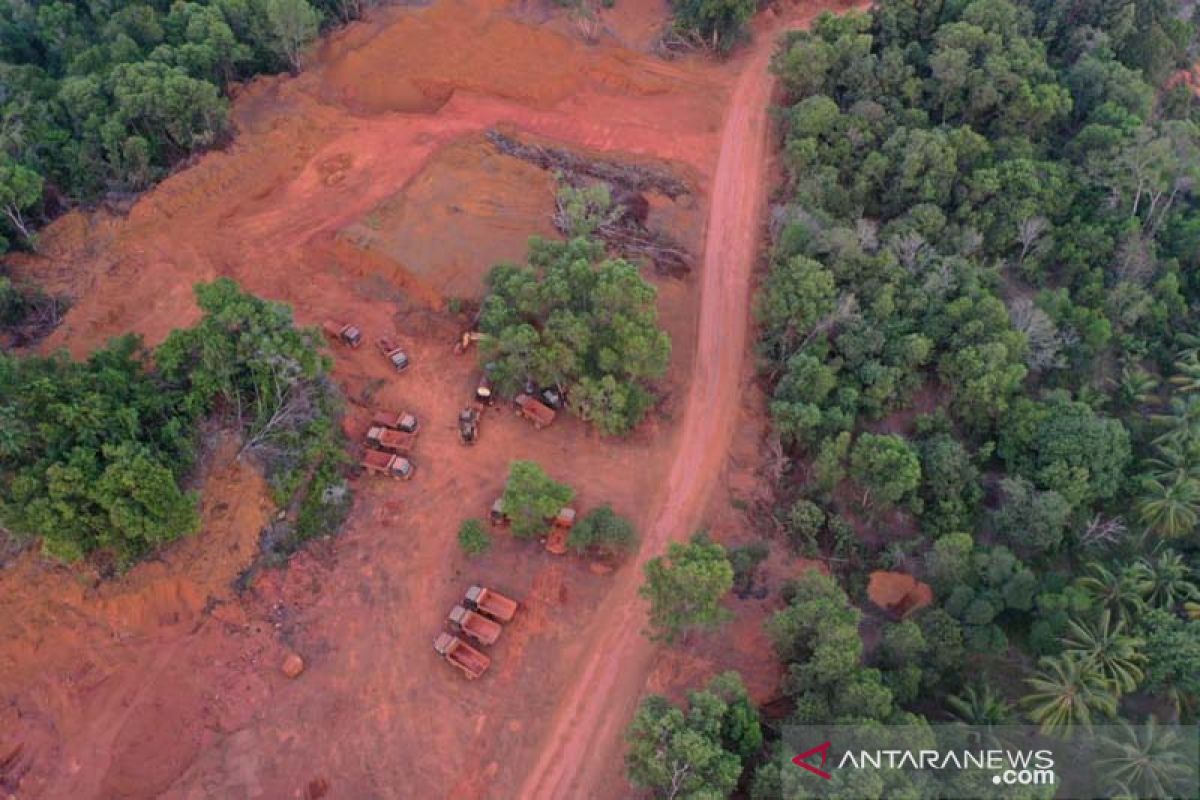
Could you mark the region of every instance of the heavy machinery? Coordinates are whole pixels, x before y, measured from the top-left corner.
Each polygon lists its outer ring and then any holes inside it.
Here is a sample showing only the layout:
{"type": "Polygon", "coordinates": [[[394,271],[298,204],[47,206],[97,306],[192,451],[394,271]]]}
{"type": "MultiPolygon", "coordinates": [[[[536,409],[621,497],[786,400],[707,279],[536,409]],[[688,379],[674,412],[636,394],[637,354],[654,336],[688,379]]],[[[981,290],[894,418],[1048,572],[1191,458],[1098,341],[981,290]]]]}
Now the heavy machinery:
{"type": "Polygon", "coordinates": [[[415,433],[420,429],[419,421],[414,414],[407,412],[401,412],[379,411],[372,418],[371,425],[381,426],[408,433],[415,433]]]}
{"type": "Polygon", "coordinates": [[[402,456],[377,450],[367,450],[360,464],[365,470],[372,473],[403,480],[410,480],[416,468],[412,462],[402,456]]]}
{"type": "Polygon", "coordinates": [[[460,442],[466,445],[472,445],[477,441],[479,434],[480,410],[472,405],[461,410],[458,417],[458,431],[460,442]]]}
{"type": "Polygon", "coordinates": [[[376,425],[369,428],[366,435],[367,443],[382,450],[399,455],[406,455],[411,451],[417,436],[417,432],[406,432],[376,425]]]}
{"type": "Polygon", "coordinates": [[[465,331],[454,345],[453,352],[457,355],[462,355],[469,349],[471,345],[478,342],[484,337],[483,333],[476,331],[465,331]]]}
{"type": "Polygon", "coordinates": [[[385,337],[381,337],[376,342],[376,346],[380,353],[384,355],[392,365],[396,372],[403,372],[408,368],[410,361],[408,354],[392,339],[385,337]]]}
{"type": "Polygon", "coordinates": [[[553,520],[545,542],[545,549],[552,554],[561,555],[567,553],[567,540],[576,518],[576,512],[574,508],[564,507],[558,513],[553,520]]]}
{"type": "Polygon", "coordinates": [[[517,601],[513,600],[490,589],[477,585],[473,585],[466,592],[464,605],[468,608],[480,611],[498,622],[507,622],[511,621],[518,607],[517,601]]]}
{"type": "Polygon", "coordinates": [[[448,620],[452,627],[466,635],[482,645],[490,645],[496,642],[502,631],[502,626],[498,623],[461,605],[455,605],[449,613],[448,620]]]}
{"type": "Polygon", "coordinates": [[[484,654],[473,648],[459,637],[443,632],[434,641],[433,645],[436,652],[444,659],[464,673],[468,679],[477,679],[483,675],[490,665],[490,659],[484,654]]]}
{"type": "Polygon", "coordinates": [[[356,326],[332,321],[326,321],[322,327],[324,332],[329,336],[352,348],[358,348],[362,342],[362,333],[356,326]]]}
{"type": "Polygon", "coordinates": [[[518,414],[531,422],[537,430],[549,425],[554,421],[556,414],[554,410],[539,400],[527,394],[519,394],[514,399],[514,405],[518,414]]]}

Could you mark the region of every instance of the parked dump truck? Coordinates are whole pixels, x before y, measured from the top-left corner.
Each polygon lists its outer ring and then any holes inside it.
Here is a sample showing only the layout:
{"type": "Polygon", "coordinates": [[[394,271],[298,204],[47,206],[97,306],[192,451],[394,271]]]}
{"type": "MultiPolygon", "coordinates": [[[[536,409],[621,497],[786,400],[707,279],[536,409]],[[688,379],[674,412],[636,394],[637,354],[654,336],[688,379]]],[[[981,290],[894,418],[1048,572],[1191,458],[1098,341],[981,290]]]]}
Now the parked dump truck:
{"type": "Polygon", "coordinates": [[[556,415],[554,410],[537,399],[527,394],[519,394],[514,399],[514,405],[519,415],[530,421],[536,429],[544,428],[552,423],[556,415]]]}
{"type": "Polygon", "coordinates": [[[408,480],[412,477],[415,467],[408,459],[398,455],[378,450],[367,450],[361,462],[361,466],[369,472],[403,480],[408,480]]]}
{"type": "Polygon", "coordinates": [[[461,605],[455,605],[451,610],[448,616],[448,620],[453,627],[483,645],[490,645],[496,642],[502,631],[502,626],[498,623],[461,605]]]}
{"type": "Polygon", "coordinates": [[[576,517],[576,509],[564,506],[552,520],[551,527],[546,537],[545,549],[552,554],[561,555],[567,553],[567,541],[576,517]]]}
{"type": "Polygon", "coordinates": [[[477,610],[500,622],[506,622],[511,621],[518,607],[518,602],[485,587],[474,585],[467,590],[465,597],[465,606],[477,610]]]}
{"type": "Polygon", "coordinates": [[[362,333],[356,326],[332,321],[326,321],[322,326],[325,333],[329,336],[352,348],[356,348],[360,346],[362,342],[362,333]]]}
{"type": "Polygon", "coordinates": [[[458,418],[458,431],[460,442],[466,445],[472,445],[478,440],[479,432],[480,411],[475,407],[466,407],[460,411],[458,418]]]}
{"type": "Polygon", "coordinates": [[[366,436],[366,440],[368,444],[398,455],[407,455],[411,450],[417,437],[416,432],[406,432],[377,425],[369,427],[366,436]]]}
{"type": "Polygon", "coordinates": [[[392,339],[385,337],[381,337],[376,342],[376,347],[390,362],[396,372],[404,372],[408,367],[410,362],[408,354],[392,339]]]}
{"type": "Polygon", "coordinates": [[[375,413],[370,424],[377,426],[381,426],[408,433],[415,433],[420,429],[419,421],[414,414],[407,412],[398,412],[383,411],[375,413]]]}
{"type": "Polygon", "coordinates": [[[475,649],[458,637],[448,633],[442,632],[434,641],[434,650],[447,661],[464,673],[468,679],[476,679],[483,675],[490,665],[489,657],[475,649]]]}

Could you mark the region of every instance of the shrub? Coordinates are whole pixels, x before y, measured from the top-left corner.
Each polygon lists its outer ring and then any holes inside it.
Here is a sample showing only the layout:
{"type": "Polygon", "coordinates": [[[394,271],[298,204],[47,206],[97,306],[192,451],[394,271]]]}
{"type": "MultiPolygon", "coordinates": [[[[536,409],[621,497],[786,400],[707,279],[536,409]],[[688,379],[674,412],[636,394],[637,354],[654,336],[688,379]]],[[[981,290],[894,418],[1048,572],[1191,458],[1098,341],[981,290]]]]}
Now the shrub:
{"type": "Polygon", "coordinates": [[[472,518],[463,521],[458,532],[458,543],[463,552],[470,557],[482,554],[488,551],[492,544],[491,540],[482,521],[478,519],[472,518]]]}

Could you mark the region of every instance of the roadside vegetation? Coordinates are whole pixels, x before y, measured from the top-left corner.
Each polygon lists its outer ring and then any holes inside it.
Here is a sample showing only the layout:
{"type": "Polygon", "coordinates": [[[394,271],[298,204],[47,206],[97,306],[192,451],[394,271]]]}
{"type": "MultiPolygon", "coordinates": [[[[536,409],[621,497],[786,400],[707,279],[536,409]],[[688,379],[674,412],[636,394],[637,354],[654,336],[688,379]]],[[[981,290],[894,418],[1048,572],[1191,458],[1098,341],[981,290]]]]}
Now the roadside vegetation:
{"type": "Polygon", "coordinates": [[[18,535],[41,538],[45,553],[67,561],[93,555],[123,566],[164,543],[195,531],[199,525],[197,493],[184,489],[202,448],[201,431],[210,420],[240,436],[242,453],[262,463],[281,507],[295,510],[285,536],[279,532],[278,550],[337,527],[349,506],[349,493],[341,477],[342,452],[336,420],[337,396],[325,376],[329,366],[318,332],[294,326],[289,308],[245,294],[228,278],[195,287],[203,317],[196,326],[175,331],[152,353],[133,335],[121,337],[79,363],[60,353],[48,357],[0,355],[0,525],[18,535]]]}
{"type": "Polygon", "coordinates": [[[218,143],[229,133],[227,91],[231,84],[264,73],[301,69],[302,52],[323,26],[357,19],[366,4],[363,0],[209,0],[203,2],[81,3],[58,1],[42,3],[7,3],[0,7],[0,79],[5,89],[0,99],[0,253],[12,244],[34,245],[37,224],[70,207],[145,189],[187,156],[218,143]]]}
{"type": "MultiPolygon", "coordinates": [[[[1195,423],[1200,409],[1200,206],[1194,192],[1200,168],[1200,113],[1190,87],[1169,79],[1195,55],[1195,28],[1165,2],[1141,0],[1119,11],[1095,2],[1018,5],[1002,0],[936,5],[886,0],[867,13],[820,17],[809,31],[786,34],[772,64],[785,94],[778,113],[785,178],[771,221],[770,268],[759,293],[760,352],[773,426],[783,450],[775,510],[764,523],[798,554],[823,559],[833,575],[810,571],[783,587],[784,606],[766,626],[787,673],[782,689],[792,706],[785,723],[1033,722],[1052,735],[1098,722],[1194,722],[1200,709],[1200,681],[1179,660],[1200,655],[1200,430],[1195,423]],[[934,603],[904,619],[863,602],[868,572],[906,571],[933,587],[934,603]]],[[[709,795],[656,783],[631,759],[630,779],[665,796],[729,796],[737,785],[755,798],[812,796],[788,777],[770,745],[741,759],[736,780],[714,779],[709,795]]],[[[1149,755],[1139,763],[1169,784],[1173,772],[1149,755]]],[[[690,769],[709,770],[715,755],[697,747],[690,769]]],[[[915,796],[916,787],[896,785],[870,796],[915,796]]],[[[1103,773],[1115,791],[1131,792],[1124,775],[1103,773]]],[[[631,742],[644,741],[645,713],[630,728],[631,742]]]]}
{"type": "Polygon", "coordinates": [[[654,403],[649,381],[664,375],[670,358],[670,338],[658,325],[655,288],[641,276],[637,267],[622,259],[606,258],[602,243],[584,236],[564,242],[533,238],[527,265],[503,264],[494,267],[487,278],[488,294],[483,303],[478,327],[486,335],[480,345],[482,361],[500,392],[511,395],[520,391],[527,381],[560,390],[574,413],[606,435],[624,434],[637,425],[654,403]]]}

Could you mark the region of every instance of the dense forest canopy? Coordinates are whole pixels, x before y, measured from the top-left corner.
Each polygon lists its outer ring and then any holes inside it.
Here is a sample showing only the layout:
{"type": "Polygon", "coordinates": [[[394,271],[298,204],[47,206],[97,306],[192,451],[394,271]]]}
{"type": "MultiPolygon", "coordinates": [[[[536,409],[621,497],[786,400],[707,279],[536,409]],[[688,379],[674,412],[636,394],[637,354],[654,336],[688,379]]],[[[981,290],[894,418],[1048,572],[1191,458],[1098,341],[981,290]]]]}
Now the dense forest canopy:
{"type": "Polygon", "coordinates": [[[300,497],[297,527],[302,538],[323,532],[349,502],[334,491],[336,508],[329,508],[327,487],[340,485],[341,448],[336,436],[334,395],[325,378],[329,365],[318,332],[294,326],[290,308],[245,294],[228,278],[195,288],[203,316],[196,326],[175,331],[151,354],[134,335],[124,336],[79,363],[60,353],[49,357],[0,355],[0,526],[18,535],[41,538],[46,552],[67,561],[98,552],[122,564],[198,527],[197,496],[181,487],[196,463],[202,423],[210,418],[223,422],[243,439],[242,452],[253,452],[266,467],[281,505],[300,497]]]}
{"type": "Polygon", "coordinates": [[[93,201],[107,193],[136,191],[148,186],[184,157],[220,141],[228,130],[227,85],[260,73],[300,68],[301,51],[316,34],[320,25],[347,21],[361,14],[362,0],[230,0],[127,2],[108,0],[35,2],[12,0],[0,4],[0,212],[0,237],[29,239],[36,221],[74,204],[93,201]]]}
{"type": "MultiPolygon", "coordinates": [[[[834,576],[810,572],[786,587],[786,606],[767,625],[786,672],[792,723],[1031,722],[1054,734],[1094,722],[1194,721],[1200,708],[1200,679],[1179,659],[1200,654],[1200,424],[1200,112],[1190,87],[1171,78],[1195,57],[1195,26],[1168,2],[956,0],[884,0],[869,12],[821,16],[809,30],[786,34],[772,63],[785,95],[777,111],[785,179],[771,211],[771,265],[759,292],[760,353],[774,427],[786,455],[772,523],[799,554],[824,559],[834,576]],[[902,620],[882,614],[863,596],[868,572],[906,571],[933,587],[934,604],[902,620]]],[[[816,796],[768,750],[744,760],[741,786],[759,798],[816,796]]],[[[1140,797],[1156,779],[1169,786],[1181,773],[1152,752],[1169,732],[1113,745],[1128,754],[1148,753],[1137,776],[1100,771],[1114,790],[1140,797]]],[[[841,787],[855,797],[922,796],[918,786],[900,783],[841,787]]]]}

